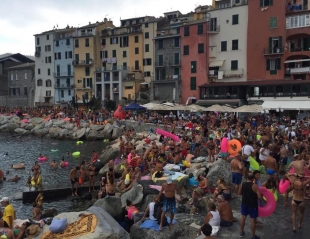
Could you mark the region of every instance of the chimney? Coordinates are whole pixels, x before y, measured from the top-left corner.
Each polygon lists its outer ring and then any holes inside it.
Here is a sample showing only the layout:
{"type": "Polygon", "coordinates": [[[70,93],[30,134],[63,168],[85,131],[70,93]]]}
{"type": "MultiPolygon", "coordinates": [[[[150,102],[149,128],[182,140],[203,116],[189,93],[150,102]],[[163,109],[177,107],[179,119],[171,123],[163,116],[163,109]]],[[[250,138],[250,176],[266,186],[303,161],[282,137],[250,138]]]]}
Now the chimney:
{"type": "Polygon", "coordinates": [[[107,18],[104,18],[104,22],[107,22],[107,18]]]}

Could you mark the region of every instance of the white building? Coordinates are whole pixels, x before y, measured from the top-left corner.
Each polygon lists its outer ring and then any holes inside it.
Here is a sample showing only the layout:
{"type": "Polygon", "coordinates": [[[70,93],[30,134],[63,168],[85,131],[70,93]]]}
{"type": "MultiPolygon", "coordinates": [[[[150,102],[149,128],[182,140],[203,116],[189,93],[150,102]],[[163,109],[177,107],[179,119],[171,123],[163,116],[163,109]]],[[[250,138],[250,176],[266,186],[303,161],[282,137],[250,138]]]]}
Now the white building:
{"type": "Polygon", "coordinates": [[[35,97],[34,101],[36,106],[52,106],[54,102],[54,79],[53,75],[54,71],[54,51],[53,47],[54,39],[54,31],[48,31],[40,34],[33,35],[35,36],[35,76],[36,86],[35,97]]]}
{"type": "Polygon", "coordinates": [[[209,20],[209,27],[208,31],[209,35],[209,82],[230,82],[247,81],[247,33],[248,9],[247,0],[231,0],[230,2],[226,0],[216,1],[214,10],[208,10],[207,17],[209,20]]]}

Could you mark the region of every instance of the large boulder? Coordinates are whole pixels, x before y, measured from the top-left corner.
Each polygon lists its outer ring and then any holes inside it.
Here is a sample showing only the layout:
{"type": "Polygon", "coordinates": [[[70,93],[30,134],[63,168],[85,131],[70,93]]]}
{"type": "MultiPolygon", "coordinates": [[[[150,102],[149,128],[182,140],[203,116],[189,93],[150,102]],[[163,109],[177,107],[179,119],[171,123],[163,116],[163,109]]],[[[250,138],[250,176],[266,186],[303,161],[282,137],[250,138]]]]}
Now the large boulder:
{"type": "Polygon", "coordinates": [[[32,124],[28,123],[24,128],[27,130],[32,130],[34,127],[32,124]]]}
{"type": "Polygon", "coordinates": [[[63,129],[60,129],[58,133],[59,133],[59,137],[57,138],[62,139],[69,138],[69,134],[70,135],[68,130],[65,128],[61,128],[63,129]]]}
{"type": "Polygon", "coordinates": [[[19,124],[20,122],[20,118],[16,116],[15,116],[11,118],[10,121],[12,123],[19,124]]]}
{"type": "MultiPolygon", "coordinates": [[[[44,122],[44,127],[49,128],[53,126],[53,121],[49,120],[51,121],[44,122]]],[[[57,125],[56,124],[56,126],[57,126],[57,125]]]]}
{"type": "Polygon", "coordinates": [[[5,125],[0,126],[0,131],[3,132],[7,132],[7,124],[3,124],[5,125]]]}
{"type": "Polygon", "coordinates": [[[55,125],[49,129],[49,132],[48,132],[51,138],[56,139],[59,135],[60,128],[55,126],[55,125]]]}
{"type": "Polygon", "coordinates": [[[25,133],[27,130],[26,130],[22,128],[17,128],[13,131],[16,133],[21,135],[25,133]]]}
{"type": "Polygon", "coordinates": [[[189,226],[182,223],[177,222],[176,225],[175,223],[170,231],[168,227],[164,228],[162,232],[158,232],[152,229],[140,228],[140,226],[142,222],[140,220],[139,222],[133,225],[130,229],[130,238],[133,239],[142,239],[140,238],[147,239],[170,239],[174,238],[181,239],[189,239],[196,238],[198,231],[199,230],[189,226]]]}
{"type": "Polygon", "coordinates": [[[119,147],[118,147],[112,146],[114,147],[107,147],[104,151],[99,157],[100,161],[104,164],[108,163],[110,161],[108,160],[115,159],[118,155],[119,157],[119,147]]]}
{"type": "Polygon", "coordinates": [[[0,123],[0,127],[2,125],[6,125],[8,122],[9,121],[5,118],[3,118],[3,119],[0,123]]]}
{"type": "Polygon", "coordinates": [[[115,139],[121,136],[122,136],[123,133],[121,129],[119,128],[113,128],[112,134],[112,138],[115,139]]]}
{"type": "Polygon", "coordinates": [[[128,200],[131,201],[133,205],[135,205],[141,203],[143,199],[143,190],[142,186],[136,183],[134,183],[133,187],[128,191],[121,195],[121,199],[122,207],[128,206],[126,205],[126,201],[128,200]]]}
{"type": "Polygon", "coordinates": [[[44,128],[44,124],[36,124],[34,128],[33,127],[33,131],[35,131],[40,130],[44,128]]]}
{"type": "Polygon", "coordinates": [[[113,130],[114,127],[112,127],[114,126],[109,123],[107,123],[104,128],[103,133],[107,134],[111,134],[113,130]]]}
{"type": "Polygon", "coordinates": [[[102,130],[104,129],[104,125],[92,125],[94,124],[90,125],[90,129],[95,130],[97,131],[102,130]]]}
{"type": "Polygon", "coordinates": [[[64,125],[64,129],[65,128],[69,130],[73,130],[75,126],[73,123],[68,123],[64,125]]]}
{"type": "Polygon", "coordinates": [[[114,218],[119,218],[121,215],[123,211],[122,209],[121,198],[116,196],[106,196],[105,198],[97,200],[94,204],[94,206],[99,207],[103,209],[107,212],[114,218]]]}
{"type": "Polygon", "coordinates": [[[81,128],[79,129],[74,133],[72,138],[75,140],[77,140],[85,136],[85,133],[86,129],[85,128],[81,128]]]}
{"type": "Polygon", "coordinates": [[[53,126],[62,127],[64,124],[65,126],[66,121],[62,120],[58,120],[53,122],[53,126]]]}
{"type": "Polygon", "coordinates": [[[18,124],[12,123],[8,123],[7,125],[7,129],[9,133],[13,133],[14,132],[17,127],[18,129],[18,124]]]}
{"type": "Polygon", "coordinates": [[[217,187],[217,181],[222,177],[223,177],[228,185],[231,185],[231,175],[230,164],[225,161],[221,159],[218,159],[212,166],[209,170],[208,174],[207,175],[208,183],[209,187],[213,187],[213,188],[217,187]]]}
{"type": "Polygon", "coordinates": [[[88,123],[83,123],[82,126],[83,128],[87,128],[91,125],[88,123]]]}
{"type": "MultiPolygon", "coordinates": [[[[63,218],[67,218],[67,223],[70,224],[75,222],[79,220],[80,216],[83,215],[94,214],[97,219],[97,224],[93,233],[88,233],[82,236],[76,236],[72,238],[95,239],[129,239],[130,235],[124,230],[112,216],[103,209],[99,207],[92,206],[85,211],[75,212],[62,213],[54,217],[59,219],[63,218]]],[[[41,231],[41,233],[34,239],[40,239],[45,232],[49,231],[49,226],[45,225],[41,231]]]]}

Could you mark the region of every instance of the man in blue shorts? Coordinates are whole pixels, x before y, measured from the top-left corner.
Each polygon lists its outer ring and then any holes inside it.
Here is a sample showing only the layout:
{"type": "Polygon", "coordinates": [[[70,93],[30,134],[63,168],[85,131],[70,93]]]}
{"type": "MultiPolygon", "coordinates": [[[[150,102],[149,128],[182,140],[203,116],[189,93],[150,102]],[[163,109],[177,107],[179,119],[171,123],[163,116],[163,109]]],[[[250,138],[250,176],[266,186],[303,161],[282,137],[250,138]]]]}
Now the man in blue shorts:
{"type": "Polygon", "coordinates": [[[231,163],[232,181],[234,193],[236,195],[238,195],[239,186],[240,186],[242,182],[243,170],[243,165],[241,161],[241,154],[237,154],[231,162],[231,163]]]}
{"type": "Polygon", "coordinates": [[[161,219],[159,228],[161,232],[162,230],[162,223],[164,220],[164,219],[166,212],[170,211],[170,219],[169,228],[172,229],[172,223],[174,216],[174,215],[176,212],[176,206],[175,191],[177,191],[180,196],[180,200],[182,200],[182,195],[180,190],[178,186],[174,183],[172,181],[171,177],[167,177],[166,180],[166,182],[162,184],[162,188],[157,198],[158,200],[164,192],[164,194],[165,197],[163,203],[163,211],[161,215],[161,219]]]}
{"type": "Polygon", "coordinates": [[[244,238],[245,234],[244,231],[245,221],[247,217],[247,215],[250,215],[251,221],[251,229],[252,235],[251,239],[259,239],[261,238],[255,235],[256,227],[256,220],[258,216],[258,199],[262,199],[262,196],[257,185],[258,184],[253,183],[254,179],[254,175],[250,172],[247,176],[247,181],[243,183],[239,189],[239,195],[242,195],[241,213],[242,215],[240,221],[240,238],[244,238]]]}

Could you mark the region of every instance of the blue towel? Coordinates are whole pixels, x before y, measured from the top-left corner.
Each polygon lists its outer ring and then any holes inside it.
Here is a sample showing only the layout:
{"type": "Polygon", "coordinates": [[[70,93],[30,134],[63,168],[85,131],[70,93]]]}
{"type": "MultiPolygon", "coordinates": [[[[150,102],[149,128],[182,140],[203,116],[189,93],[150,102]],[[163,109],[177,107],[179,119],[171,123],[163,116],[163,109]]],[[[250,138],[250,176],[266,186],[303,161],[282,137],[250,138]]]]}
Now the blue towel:
{"type": "Polygon", "coordinates": [[[176,173],[174,171],[164,170],[165,175],[166,174],[173,175],[176,173]]]}
{"type": "Polygon", "coordinates": [[[189,186],[193,186],[197,187],[198,185],[198,181],[194,179],[196,178],[194,177],[190,178],[187,180],[187,185],[189,186]]]}
{"type": "MultiPolygon", "coordinates": [[[[143,228],[152,229],[159,232],[160,231],[159,229],[159,225],[157,221],[149,220],[147,220],[143,222],[140,226],[140,228],[143,228]]],[[[174,220],[173,219],[172,224],[174,224],[177,222],[174,220]]],[[[168,223],[170,223],[170,218],[167,218],[168,223]]]]}

